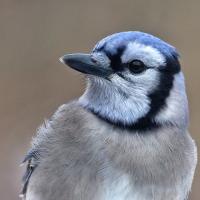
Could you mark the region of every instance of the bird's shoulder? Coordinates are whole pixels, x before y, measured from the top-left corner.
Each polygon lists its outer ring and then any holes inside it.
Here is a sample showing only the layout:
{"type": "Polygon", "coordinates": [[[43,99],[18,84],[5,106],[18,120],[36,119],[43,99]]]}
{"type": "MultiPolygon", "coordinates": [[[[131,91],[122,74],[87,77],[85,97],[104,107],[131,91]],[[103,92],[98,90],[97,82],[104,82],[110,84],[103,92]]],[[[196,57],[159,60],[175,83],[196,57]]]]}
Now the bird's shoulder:
{"type": "MultiPolygon", "coordinates": [[[[59,153],[59,151],[55,150],[58,147],[67,144],[68,148],[73,147],[79,149],[76,144],[77,138],[80,142],[79,144],[81,147],[80,134],[84,134],[86,125],[91,119],[88,119],[93,116],[85,110],[79,105],[77,101],[73,101],[66,104],[61,105],[52,116],[50,119],[44,121],[42,125],[38,129],[36,135],[32,141],[31,148],[26,155],[22,163],[26,165],[26,170],[22,179],[23,183],[23,187],[20,196],[25,198],[28,187],[29,182],[33,173],[38,166],[42,162],[48,158],[48,155],[52,155],[55,152],[59,153]]],[[[61,155],[64,152],[60,152],[61,155]]]]}
{"type": "Polygon", "coordinates": [[[73,101],[66,104],[61,105],[51,117],[43,122],[43,123],[38,129],[35,137],[32,142],[32,145],[34,148],[40,146],[45,146],[44,144],[49,142],[52,143],[55,139],[57,143],[58,142],[58,138],[66,137],[64,138],[69,139],[69,137],[75,137],[86,125],[94,116],[79,105],[77,101],[73,101]]]}

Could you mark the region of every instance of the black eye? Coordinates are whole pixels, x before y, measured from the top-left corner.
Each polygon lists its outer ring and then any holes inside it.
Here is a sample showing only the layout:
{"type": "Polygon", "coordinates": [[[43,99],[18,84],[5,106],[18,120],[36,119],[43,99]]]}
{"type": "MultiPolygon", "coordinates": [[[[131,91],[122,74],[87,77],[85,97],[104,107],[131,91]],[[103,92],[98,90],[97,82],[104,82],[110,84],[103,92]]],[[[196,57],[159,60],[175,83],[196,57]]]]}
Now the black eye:
{"type": "Polygon", "coordinates": [[[129,69],[132,73],[137,74],[141,73],[146,70],[147,67],[145,65],[142,61],[138,60],[134,60],[130,62],[128,66],[129,66],[129,69]]]}

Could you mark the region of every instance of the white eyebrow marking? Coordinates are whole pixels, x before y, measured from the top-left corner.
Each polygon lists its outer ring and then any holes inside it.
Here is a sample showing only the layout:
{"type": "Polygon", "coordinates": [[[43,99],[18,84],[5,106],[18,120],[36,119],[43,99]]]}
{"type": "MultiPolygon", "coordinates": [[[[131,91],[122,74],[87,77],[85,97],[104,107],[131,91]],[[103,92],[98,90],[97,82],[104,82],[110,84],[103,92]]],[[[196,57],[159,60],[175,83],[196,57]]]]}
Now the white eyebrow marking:
{"type": "Polygon", "coordinates": [[[153,47],[142,44],[136,42],[133,42],[129,43],[121,58],[122,62],[123,63],[127,63],[135,59],[136,59],[143,61],[147,66],[154,67],[158,67],[162,65],[165,65],[166,60],[164,56],[161,53],[161,52],[154,48],[153,47]]]}

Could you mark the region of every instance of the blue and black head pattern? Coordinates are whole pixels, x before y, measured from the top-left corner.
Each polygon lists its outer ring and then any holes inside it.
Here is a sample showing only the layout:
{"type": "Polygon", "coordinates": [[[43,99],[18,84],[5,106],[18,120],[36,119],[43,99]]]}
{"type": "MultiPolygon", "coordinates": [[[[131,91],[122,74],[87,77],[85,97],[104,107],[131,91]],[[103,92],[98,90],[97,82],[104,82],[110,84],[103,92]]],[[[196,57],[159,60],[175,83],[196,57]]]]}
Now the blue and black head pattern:
{"type": "Polygon", "coordinates": [[[124,70],[125,65],[122,63],[121,58],[127,47],[130,42],[136,42],[143,45],[152,47],[158,50],[164,57],[166,61],[164,66],[159,66],[160,77],[159,84],[156,90],[153,91],[148,95],[151,103],[150,110],[145,116],[141,118],[135,123],[131,125],[124,125],[124,123],[118,122],[113,122],[109,119],[104,116],[103,117],[95,113],[96,115],[110,123],[115,125],[120,128],[125,129],[138,130],[143,131],[159,127],[160,125],[156,123],[154,119],[156,115],[160,110],[166,106],[166,100],[169,95],[171,90],[173,86],[174,75],[180,72],[180,64],[178,59],[179,55],[175,48],[162,40],[152,35],[146,33],[140,32],[133,32],[122,32],[114,34],[103,39],[94,47],[93,52],[102,52],[106,54],[109,58],[111,62],[112,69],[116,72],[124,70]]]}
{"type": "Polygon", "coordinates": [[[146,46],[150,46],[156,49],[165,57],[166,61],[166,65],[164,66],[160,66],[160,69],[164,71],[168,71],[172,73],[176,73],[180,71],[180,65],[178,59],[179,55],[175,48],[162,40],[152,35],[146,33],[135,31],[136,32],[130,31],[128,32],[124,32],[116,33],[105,38],[98,42],[96,46],[94,47],[93,52],[103,52],[110,58],[111,62],[111,67],[115,70],[123,70],[121,59],[120,59],[127,47],[130,42],[136,42],[140,44],[142,44],[146,46]]]}

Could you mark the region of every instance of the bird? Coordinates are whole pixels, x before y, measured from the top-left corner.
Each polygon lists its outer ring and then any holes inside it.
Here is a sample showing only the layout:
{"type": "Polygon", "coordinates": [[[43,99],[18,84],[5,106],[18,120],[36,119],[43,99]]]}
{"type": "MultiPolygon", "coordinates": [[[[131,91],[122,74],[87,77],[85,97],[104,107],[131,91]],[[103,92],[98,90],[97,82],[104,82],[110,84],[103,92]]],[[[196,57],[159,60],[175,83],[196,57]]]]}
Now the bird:
{"type": "Polygon", "coordinates": [[[195,142],[188,131],[189,117],[188,102],[185,87],[184,75],[181,69],[179,54],[176,48],[161,39],[148,33],[137,31],[127,31],[112,34],[100,40],[90,53],[76,53],[66,54],[60,58],[61,62],[84,75],[87,83],[85,91],[80,97],[60,106],[55,113],[38,128],[36,136],[32,140],[31,147],[23,161],[26,166],[26,171],[23,177],[23,185],[21,195],[26,200],[186,200],[190,191],[197,162],[197,150],[195,142]]]}

